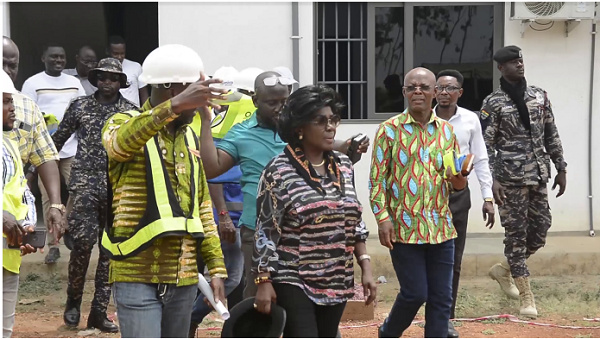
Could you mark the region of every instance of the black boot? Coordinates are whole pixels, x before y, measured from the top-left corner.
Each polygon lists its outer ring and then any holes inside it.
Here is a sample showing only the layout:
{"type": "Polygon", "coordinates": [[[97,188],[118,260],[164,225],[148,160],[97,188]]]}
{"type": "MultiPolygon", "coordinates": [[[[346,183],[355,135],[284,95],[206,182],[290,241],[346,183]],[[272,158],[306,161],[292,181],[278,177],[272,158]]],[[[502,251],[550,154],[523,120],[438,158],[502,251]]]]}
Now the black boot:
{"type": "Polygon", "coordinates": [[[80,313],[81,299],[75,299],[68,297],[66,304],[64,313],[63,318],[65,325],[72,327],[78,327],[80,320],[80,313]]]}
{"type": "Polygon", "coordinates": [[[452,322],[450,321],[449,320],[448,327],[448,338],[459,338],[459,334],[457,330],[455,328],[452,322]]]}
{"type": "Polygon", "coordinates": [[[114,333],[118,332],[119,329],[118,326],[108,319],[106,313],[91,310],[88,319],[87,324],[87,328],[94,328],[98,329],[103,332],[114,333]]]}

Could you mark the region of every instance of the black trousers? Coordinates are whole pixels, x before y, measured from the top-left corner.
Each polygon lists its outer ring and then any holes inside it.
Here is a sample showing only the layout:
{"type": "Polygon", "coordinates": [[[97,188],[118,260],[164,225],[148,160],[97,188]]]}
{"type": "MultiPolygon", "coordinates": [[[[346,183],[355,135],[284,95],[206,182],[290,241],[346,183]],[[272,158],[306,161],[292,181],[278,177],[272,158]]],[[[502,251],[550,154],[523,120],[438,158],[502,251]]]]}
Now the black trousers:
{"type": "Polygon", "coordinates": [[[300,337],[309,338],[334,338],[337,336],[338,328],[346,303],[346,302],[329,306],[318,305],[311,301],[301,288],[290,284],[280,283],[274,283],[273,286],[277,295],[277,304],[285,309],[286,313],[286,322],[283,335],[284,338],[296,338],[300,337]]]}
{"type": "Polygon", "coordinates": [[[469,210],[471,206],[470,191],[467,186],[464,190],[452,193],[449,198],[449,206],[453,216],[453,220],[452,221],[458,235],[454,242],[455,246],[453,271],[452,292],[452,303],[450,317],[451,319],[455,318],[455,310],[459,284],[462,259],[465,247],[469,210]]]}

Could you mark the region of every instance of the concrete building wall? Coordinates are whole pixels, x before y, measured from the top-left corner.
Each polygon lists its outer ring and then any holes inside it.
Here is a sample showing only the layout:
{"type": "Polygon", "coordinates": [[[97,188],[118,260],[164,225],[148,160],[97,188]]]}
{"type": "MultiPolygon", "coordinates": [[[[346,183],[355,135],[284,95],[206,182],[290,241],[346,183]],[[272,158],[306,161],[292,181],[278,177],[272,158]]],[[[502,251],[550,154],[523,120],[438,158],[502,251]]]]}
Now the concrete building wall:
{"type": "MultiPolygon", "coordinates": [[[[553,226],[551,231],[570,231],[587,232],[589,223],[588,176],[588,123],[600,127],[600,41],[596,45],[593,121],[589,122],[589,113],[592,21],[582,21],[565,37],[563,22],[557,22],[549,31],[537,32],[527,28],[522,38],[520,32],[520,21],[509,20],[510,6],[507,2],[504,33],[505,45],[514,44],[523,48],[527,81],[543,88],[548,92],[553,106],[565,153],[566,160],[569,164],[567,191],[563,197],[555,199],[556,191],[550,191],[550,204],[553,216],[553,226]]],[[[183,43],[197,50],[203,58],[208,75],[222,65],[231,65],[239,69],[252,66],[268,69],[281,65],[292,68],[291,15],[291,3],[159,3],[159,44],[174,43],[183,43]]],[[[299,56],[300,71],[299,78],[301,85],[313,83],[315,71],[313,3],[299,2],[300,45],[299,56]]],[[[368,180],[371,154],[370,150],[356,166],[356,183],[360,199],[364,207],[364,218],[372,232],[377,232],[377,226],[369,206],[368,180]]],[[[469,228],[469,233],[503,233],[497,214],[497,225],[491,232],[485,228],[481,213],[482,200],[478,183],[474,174],[469,179],[472,195],[472,205],[469,228]]],[[[366,133],[370,138],[374,137],[379,122],[367,121],[342,123],[338,130],[338,138],[343,139],[358,133],[366,133]]],[[[593,147],[593,173],[600,173],[600,147],[593,147]]],[[[596,174],[593,179],[595,197],[600,197],[600,178],[596,174]]],[[[600,199],[594,199],[595,221],[600,220],[600,199]]],[[[600,145],[600,134],[593,130],[593,145],[600,145]]]]}

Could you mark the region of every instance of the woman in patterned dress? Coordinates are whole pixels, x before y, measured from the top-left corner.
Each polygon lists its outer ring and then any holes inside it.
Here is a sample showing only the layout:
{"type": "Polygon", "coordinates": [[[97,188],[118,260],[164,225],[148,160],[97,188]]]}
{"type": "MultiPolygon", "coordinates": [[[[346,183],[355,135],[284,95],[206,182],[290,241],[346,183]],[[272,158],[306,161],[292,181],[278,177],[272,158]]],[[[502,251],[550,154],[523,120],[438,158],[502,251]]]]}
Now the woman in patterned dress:
{"type": "Polygon", "coordinates": [[[291,95],[279,118],[278,131],[281,139],[288,143],[284,151],[273,159],[265,168],[260,179],[257,203],[257,222],[253,263],[253,269],[259,274],[255,281],[258,286],[254,307],[260,312],[270,314],[271,302],[275,302],[286,310],[287,316],[284,337],[335,337],[346,302],[354,295],[354,279],[353,254],[362,268],[362,280],[366,305],[376,298],[376,286],[372,277],[370,258],[366,253],[367,229],[361,218],[362,208],[355,191],[352,163],[346,155],[333,150],[334,139],[343,105],[339,96],[333,89],[322,85],[310,85],[299,89],[291,95]]]}

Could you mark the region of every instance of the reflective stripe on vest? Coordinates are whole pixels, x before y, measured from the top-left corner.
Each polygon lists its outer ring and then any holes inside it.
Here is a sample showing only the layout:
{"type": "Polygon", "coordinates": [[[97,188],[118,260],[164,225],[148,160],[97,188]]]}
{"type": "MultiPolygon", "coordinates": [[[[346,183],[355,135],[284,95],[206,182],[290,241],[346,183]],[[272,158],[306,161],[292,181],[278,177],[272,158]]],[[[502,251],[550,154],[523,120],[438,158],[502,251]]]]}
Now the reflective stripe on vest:
{"type": "MultiPolygon", "coordinates": [[[[16,220],[22,220],[26,217],[29,207],[23,201],[23,197],[26,187],[26,180],[24,176],[20,154],[15,151],[19,148],[11,140],[3,136],[3,144],[9,152],[13,160],[15,167],[15,171],[14,175],[4,187],[3,192],[3,210],[8,212],[15,216],[16,220]]],[[[3,234],[3,268],[18,275],[21,263],[20,249],[9,249],[6,235],[3,234]]]]}
{"type": "MultiPolygon", "coordinates": [[[[146,176],[147,198],[146,209],[136,228],[135,232],[129,237],[114,237],[110,235],[112,226],[109,222],[103,234],[101,243],[110,258],[114,260],[121,260],[134,255],[151,246],[155,239],[167,236],[183,236],[188,234],[195,238],[203,238],[203,227],[200,218],[196,192],[199,179],[199,170],[200,166],[198,158],[188,150],[191,172],[190,182],[191,192],[191,211],[185,215],[177,199],[167,173],[166,167],[159,149],[158,134],[148,141],[144,147],[146,162],[146,176]]],[[[191,128],[187,128],[185,138],[186,146],[189,148],[193,146],[199,151],[197,139],[191,128]]]]}

